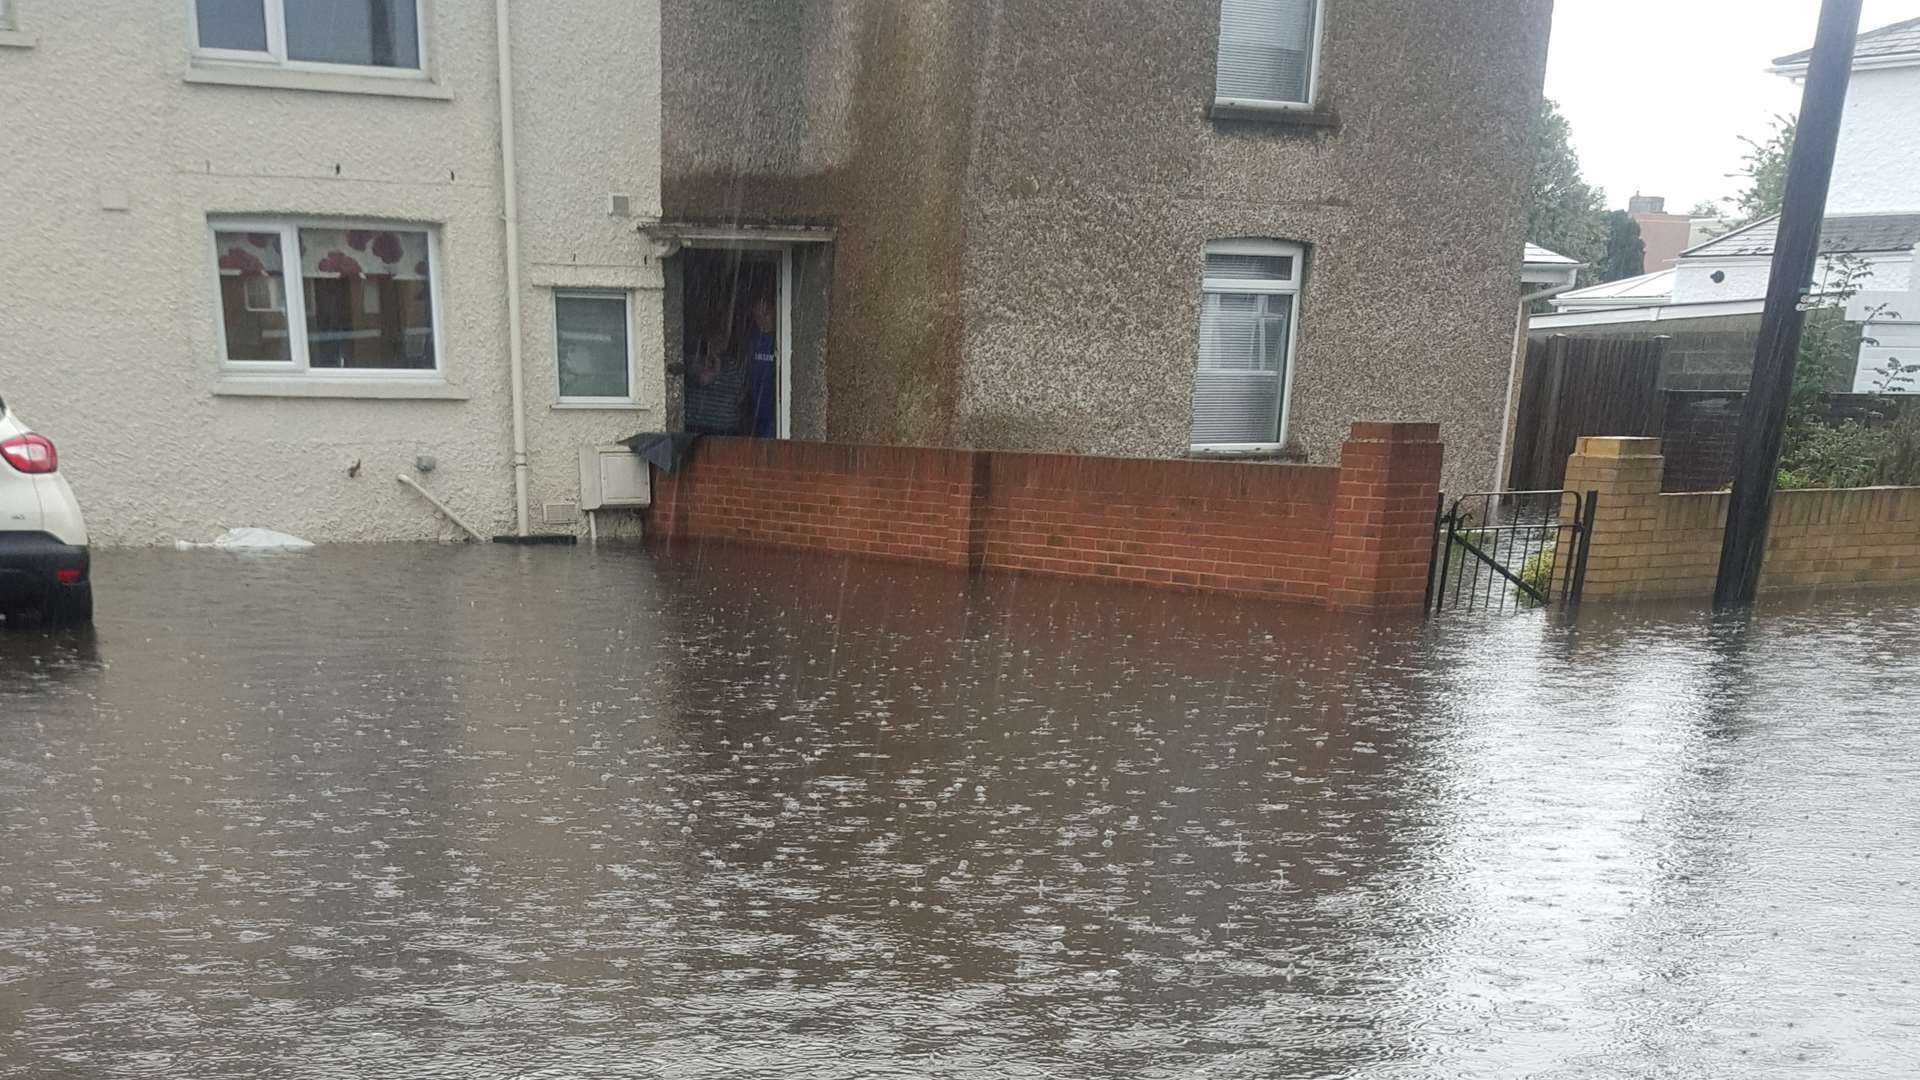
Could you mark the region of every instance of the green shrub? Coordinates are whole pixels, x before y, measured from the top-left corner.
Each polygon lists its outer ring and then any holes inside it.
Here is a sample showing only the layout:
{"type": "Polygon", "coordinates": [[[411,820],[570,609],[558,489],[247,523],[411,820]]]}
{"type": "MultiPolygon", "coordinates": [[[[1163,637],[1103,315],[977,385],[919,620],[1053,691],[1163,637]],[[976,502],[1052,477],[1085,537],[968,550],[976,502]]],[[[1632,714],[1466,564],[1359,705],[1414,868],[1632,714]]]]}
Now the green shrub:
{"type": "Polygon", "coordinates": [[[1891,440],[1890,431],[1871,429],[1855,421],[1847,421],[1835,426],[1813,426],[1792,432],[1788,446],[1784,448],[1776,485],[1782,489],[1862,487],[1873,484],[1881,457],[1891,440]]]}
{"type": "MultiPolygon", "coordinates": [[[[1524,562],[1518,576],[1522,582],[1544,596],[1550,596],[1554,572],[1556,548],[1548,546],[1528,557],[1524,562]]],[[[1530,604],[1536,603],[1532,597],[1522,592],[1519,597],[1523,603],[1530,604]]]]}
{"type": "Polygon", "coordinates": [[[1920,486],[1920,401],[1908,406],[1899,420],[1883,432],[1884,441],[1874,463],[1873,482],[1877,484],[1903,486],[1920,486]]]}
{"type": "MultiPolygon", "coordinates": [[[[1776,482],[1779,489],[1859,487],[1872,484],[1889,441],[1889,433],[1852,421],[1828,425],[1826,395],[1847,383],[1841,374],[1857,362],[1864,336],[1862,326],[1845,319],[1845,305],[1862,291],[1872,272],[1863,258],[1843,254],[1824,259],[1814,305],[1807,314],[1797,355],[1776,482]]],[[[1900,388],[1904,370],[1895,364],[1882,380],[1882,393],[1900,388]]]]}

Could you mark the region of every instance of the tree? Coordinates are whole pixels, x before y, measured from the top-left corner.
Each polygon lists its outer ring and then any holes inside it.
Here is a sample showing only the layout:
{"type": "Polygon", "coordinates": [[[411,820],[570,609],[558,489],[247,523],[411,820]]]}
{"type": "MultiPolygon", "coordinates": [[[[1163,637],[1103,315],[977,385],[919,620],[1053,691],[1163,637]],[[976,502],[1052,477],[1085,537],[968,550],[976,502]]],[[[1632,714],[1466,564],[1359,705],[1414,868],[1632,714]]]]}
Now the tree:
{"type": "Polygon", "coordinates": [[[1628,212],[1616,210],[1607,215],[1608,225],[1604,262],[1600,268],[1599,282],[1609,282],[1645,274],[1645,245],[1639,225],[1628,212]]]}
{"type": "Polygon", "coordinates": [[[1787,170],[1793,147],[1796,129],[1796,117],[1775,115],[1773,132],[1763,140],[1742,136],[1749,149],[1740,172],[1733,175],[1746,178],[1747,185],[1735,201],[1743,225],[1780,213],[1784,195],[1787,170]]]}
{"type": "Polygon", "coordinates": [[[1599,266],[1606,255],[1607,243],[1604,222],[1604,200],[1601,192],[1586,182],[1571,143],[1571,126],[1552,101],[1543,98],[1535,134],[1535,162],[1528,222],[1529,240],[1591,266],[1599,266]]]}

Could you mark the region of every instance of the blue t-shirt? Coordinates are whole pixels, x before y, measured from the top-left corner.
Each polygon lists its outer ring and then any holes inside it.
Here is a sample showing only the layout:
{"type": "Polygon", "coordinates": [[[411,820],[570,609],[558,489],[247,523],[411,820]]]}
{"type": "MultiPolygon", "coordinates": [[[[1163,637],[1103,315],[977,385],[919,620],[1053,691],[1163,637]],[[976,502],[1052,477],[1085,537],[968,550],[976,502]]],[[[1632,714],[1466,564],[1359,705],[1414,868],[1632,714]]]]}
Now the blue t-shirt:
{"type": "Polygon", "coordinates": [[[774,438],[777,426],[776,415],[778,373],[775,340],[772,334],[758,333],[751,338],[747,380],[748,407],[752,436],[759,438],[774,438]]]}

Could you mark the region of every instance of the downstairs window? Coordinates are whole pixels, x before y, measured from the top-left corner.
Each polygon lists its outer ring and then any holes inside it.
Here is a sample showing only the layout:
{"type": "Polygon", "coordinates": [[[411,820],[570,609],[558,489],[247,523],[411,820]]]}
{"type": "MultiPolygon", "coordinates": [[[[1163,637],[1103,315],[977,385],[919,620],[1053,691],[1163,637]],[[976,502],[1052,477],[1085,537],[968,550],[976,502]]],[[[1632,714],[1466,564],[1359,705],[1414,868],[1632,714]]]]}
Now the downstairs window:
{"type": "Polygon", "coordinates": [[[435,238],[429,227],[386,224],[347,225],[276,220],[215,220],[213,226],[222,362],[237,372],[367,377],[437,375],[439,368],[435,238]]]}
{"type": "Polygon", "coordinates": [[[1300,245],[1258,240],[1235,240],[1210,243],[1206,250],[1190,444],[1197,450],[1244,450],[1277,448],[1285,439],[1287,406],[1304,249],[1300,245]]]}

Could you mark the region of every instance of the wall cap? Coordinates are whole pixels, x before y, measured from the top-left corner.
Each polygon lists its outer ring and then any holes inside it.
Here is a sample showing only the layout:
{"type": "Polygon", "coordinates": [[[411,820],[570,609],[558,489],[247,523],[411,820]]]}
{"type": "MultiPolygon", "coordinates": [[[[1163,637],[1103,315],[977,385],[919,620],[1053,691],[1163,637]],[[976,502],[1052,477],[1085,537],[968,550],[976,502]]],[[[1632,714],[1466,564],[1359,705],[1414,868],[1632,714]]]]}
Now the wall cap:
{"type": "Polygon", "coordinates": [[[1431,422],[1355,422],[1351,425],[1348,441],[1358,441],[1404,443],[1437,443],[1440,439],[1439,424],[1431,422]]]}
{"type": "Polygon", "coordinates": [[[1662,439],[1650,437],[1580,437],[1577,442],[1575,453],[1580,456],[1607,458],[1646,457],[1658,457],[1663,455],[1662,439]]]}

